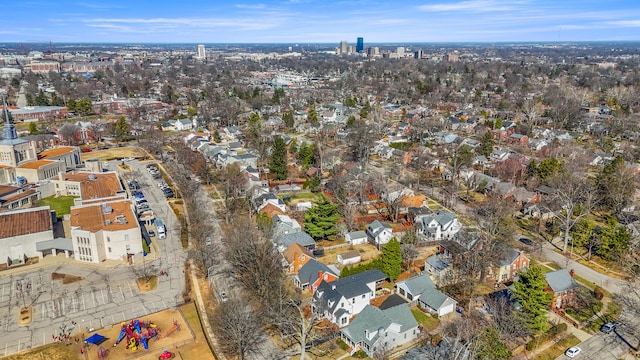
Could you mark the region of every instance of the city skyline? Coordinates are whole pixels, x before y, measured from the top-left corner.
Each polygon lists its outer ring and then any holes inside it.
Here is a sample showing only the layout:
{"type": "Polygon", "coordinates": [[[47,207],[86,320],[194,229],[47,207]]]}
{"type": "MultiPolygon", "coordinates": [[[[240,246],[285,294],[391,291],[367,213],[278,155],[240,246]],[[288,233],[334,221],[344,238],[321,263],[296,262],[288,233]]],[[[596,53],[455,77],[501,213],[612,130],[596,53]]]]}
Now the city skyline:
{"type": "Polygon", "coordinates": [[[434,0],[392,2],[333,0],[326,1],[300,0],[193,3],[189,3],[114,0],[106,4],[94,1],[75,1],[64,0],[53,3],[32,1],[15,2],[6,7],[0,37],[4,42],[129,42],[152,43],[337,43],[344,39],[355,46],[357,37],[364,37],[366,43],[395,42],[466,42],[557,41],[640,41],[640,5],[631,1],[616,0],[605,3],[597,0],[571,0],[563,1],[535,0],[472,0],[456,1],[434,0]]]}

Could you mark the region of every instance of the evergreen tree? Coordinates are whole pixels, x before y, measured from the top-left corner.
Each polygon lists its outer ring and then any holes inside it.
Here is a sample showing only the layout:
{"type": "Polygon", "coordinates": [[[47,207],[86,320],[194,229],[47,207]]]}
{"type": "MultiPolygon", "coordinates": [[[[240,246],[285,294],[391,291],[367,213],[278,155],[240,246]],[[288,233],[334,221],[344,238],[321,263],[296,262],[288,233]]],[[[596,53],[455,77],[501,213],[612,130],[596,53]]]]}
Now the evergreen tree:
{"type": "Polygon", "coordinates": [[[67,101],[67,105],[66,105],[69,112],[76,112],[76,100],[75,98],[71,98],[67,101]]]}
{"type": "Polygon", "coordinates": [[[387,244],[383,245],[382,257],[381,260],[382,264],[381,269],[385,274],[391,281],[395,281],[399,276],[402,272],[402,255],[400,243],[394,236],[387,244]]]}
{"type": "Polygon", "coordinates": [[[289,111],[282,113],[282,118],[284,123],[287,128],[293,128],[295,124],[293,110],[289,110],[289,111]]]}
{"type": "Polygon", "coordinates": [[[277,136],[274,141],[271,153],[271,156],[269,164],[269,168],[270,172],[274,174],[277,180],[285,180],[287,177],[287,151],[285,142],[283,138],[279,136],[277,136]]]}
{"type": "Polygon", "coordinates": [[[295,154],[299,151],[298,150],[297,138],[292,138],[291,142],[289,146],[289,151],[288,149],[289,154],[295,154]]]}
{"type": "Polygon", "coordinates": [[[594,182],[596,189],[598,198],[602,207],[606,210],[612,211],[615,215],[619,213],[629,205],[635,191],[634,178],[631,172],[627,171],[626,165],[622,157],[619,154],[614,160],[605,165],[595,178],[594,182]]]}
{"type": "Polygon", "coordinates": [[[356,120],[356,119],[354,115],[350,115],[347,120],[345,126],[348,128],[352,127],[354,124],[356,120]]]}
{"type": "Polygon", "coordinates": [[[301,166],[308,169],[311,164],[313,164],[314,160],[314,146],[313,144],[309,145],[308,144],[303,142],[300,146],[299,150],[298,151],[298,160],[301,166]]]}
{"type": "Polygon", "coordinates": [[[121,141],[125,140],[129,135],[129,126],[124,116],[120,116],[118,120],[115,124],[115,135],[118,140],[121,141]]]}
{"type": "Polygon", "coordinates": [[[338,210],[338,206],[329,201],[326,197],[322,196],[320,200],[310,209],[305,213],[304,222],[305,231],[313,237],[317,241],[325,239],[334,241],[336,232],[336,224],[340,217],[338,210]]]}
{"type": "Polygon", "coordinates": [[[597,235],[598,241],[594,253],[599,256],[607,260],[611,260],[618,259],[628,250],[631,243],[631,235],[626,227],[620,225],[614,217],[609,217],[607,220],[607,226],[600,229],[598,236],[597,235]]]}
{"type": "Polygon", "coordinates": [[[29,135],[35,135],[39,133],[39,131],[36,122],[30,122],[29,125],[29,135]]]}
{"type": "Polygon", "coordinates": [[[495,145],[495,140],[493,139],[492,132],[490,131],[486,131],[482,138],[481,143],[481,154],[487,157],[489,157],[493,150],[493,146],[495,145]]]}
{"type": "Polygon", "coordinates": [[[213,139],[215,143],[219,143],[223,140],[222,139],[219,132],[216,130],[213,135],[213,139]]]}
{"type": "Polygon", "coordinates": [[[364,106],[362,109],[361,107],[360,114],[360,118],[363,119],[367,119],[368,117],[368,112],[366,108],[364,106]]]}
{"type": "Polygon", "coordinates": [[[521,305],[521,315],[526,326],[534,333],[543,333],[548,330],[549,326],[546,317],[546,308],[551,302],[553,298],[553,293],[545,291],[547,284],[546,279],[542,270],[539,266],[531,266],[528,270],[519,272],[519,281],[514,283],[513,295],[521,305]]]}
{"type": "Polygon", "coordinates": [[[318,122],[318,117],[315,105],[312,105],[309,110],[308,115],[308,121],[312,123],[314,123],[318,122]]]}

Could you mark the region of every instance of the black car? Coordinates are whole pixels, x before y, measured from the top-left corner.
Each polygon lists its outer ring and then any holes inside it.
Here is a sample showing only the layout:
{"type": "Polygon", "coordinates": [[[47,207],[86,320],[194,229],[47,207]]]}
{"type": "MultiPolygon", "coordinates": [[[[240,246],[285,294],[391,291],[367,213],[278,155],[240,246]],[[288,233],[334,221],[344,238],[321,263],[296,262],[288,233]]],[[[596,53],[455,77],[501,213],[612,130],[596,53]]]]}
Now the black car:
{"type": "Polygon", "coordinates": [[[533,245],[533,241],[531,239],[524,237],[520,237],[519,240],[522,243],[529,246],[533,245]]]}

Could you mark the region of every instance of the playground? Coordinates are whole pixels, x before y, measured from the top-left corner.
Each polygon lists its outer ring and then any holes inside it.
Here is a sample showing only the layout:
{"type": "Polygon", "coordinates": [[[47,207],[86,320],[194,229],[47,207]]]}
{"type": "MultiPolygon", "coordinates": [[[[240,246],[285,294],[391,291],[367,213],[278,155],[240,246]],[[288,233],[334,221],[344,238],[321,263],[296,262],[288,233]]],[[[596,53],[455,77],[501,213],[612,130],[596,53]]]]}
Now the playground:
{"type": "Polygon", "coordinates": [[[175,359],[181,359],[180,352],[180,347],[188,348],[194,340],[191,332],[180,312],[175,310],[167,310],[139,319],[133,319],[119,324],[115,324],[110,328],[98,329],[92,332],[84,334],[83,341],[87,341],[82,349],[85,356],[80,358],[92,360],[125,359],[147,360],[156,359],[162,354],[163,350],[168,350],[175,353],[175,359]]]}

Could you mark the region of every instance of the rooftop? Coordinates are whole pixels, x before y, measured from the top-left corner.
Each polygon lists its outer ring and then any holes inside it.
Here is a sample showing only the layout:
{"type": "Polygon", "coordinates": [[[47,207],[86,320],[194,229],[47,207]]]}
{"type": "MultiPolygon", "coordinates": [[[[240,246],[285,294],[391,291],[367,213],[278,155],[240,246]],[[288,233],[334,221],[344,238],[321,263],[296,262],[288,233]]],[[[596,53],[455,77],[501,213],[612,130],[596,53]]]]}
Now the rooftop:
{"type": "Polygon", "coordinates": [[[42,207],[23,209],[12,211],[0,212],[0,239],[18,236],[22,235],[38,233],[52,230],[52,221],[50,208],[48,206],[42,207]]]}
{"type": "Polygon", "coordinates": [[[56,163],[56,161],[44,159],[40,159],[42,160],[38,160],[32,161],[19,165],[18,168],[29,169],[38,169],[44,166],[56,163]]]}
{"type": "Polygon", "coordinates": [[[58,147],[46,150],[43,151],[38,154],[38,158],[41,159],[46,159],[59,156],[61,155],[70,153],[75,151],[78,148],[72,147],[68,147],[64,146],[66,147],[58,147]]]}
{"type": "Polygon", "coordinates": [[[126,230],[138,227],[137,219],[131,208],[131,202],[128,200],[106,203],[103,205],[98,204],[85,206],[72,207],[70,223],[72,227],[79,227],[83,230],[94,232],[101,230],[112,231],[126,230]]]}
{"type": "Polygon", "coordinates": [[[116,172],[102,173],[78,172],[76,173],[69,173],[64,175],[65,181],[69,181],[80,182],[82,197],[84,199],[89,199],[102,198],[114,196],[123,189],[116,172]]]}

